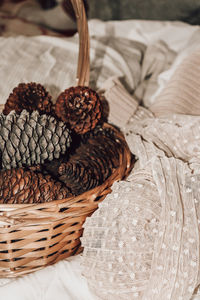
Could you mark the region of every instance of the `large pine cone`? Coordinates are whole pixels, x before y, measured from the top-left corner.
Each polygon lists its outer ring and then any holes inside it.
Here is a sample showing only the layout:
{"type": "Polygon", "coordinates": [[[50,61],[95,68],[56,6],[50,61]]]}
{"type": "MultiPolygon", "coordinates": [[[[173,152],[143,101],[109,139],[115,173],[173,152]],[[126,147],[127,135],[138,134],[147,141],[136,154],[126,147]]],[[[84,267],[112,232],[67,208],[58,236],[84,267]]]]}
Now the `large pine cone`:
{"type": "Polygon", "coordinates": [[[101,108],[100,99],[97,93],[90,88],[81,86],[73,87],[67,89],[62,93],[61,93],[56,102],[55,108],[55,112],[58,117],[63,121],[69,123],[72,129],[78,134],[83,134],[91,130],[93,130],[98,123],[101,117],[101,108]]]}
{"type": "Polygon", "coordinates": [[[10,113],[10,111],[14,110],[18,113],[19,113],[24,109],[25,109],[30,112],[37,110],[41,113],[49,114],[52,113],[53,115],[53,105],[51,96],[49,94],[41,84],[37,84],[37,83],[32,82],[30,83],[21,83],[16,87],[14,88],[12,92],[9,96],[6,102],[3,112],[6,115],[10,113]]]}
{"type": "Polygon", "coordinates": [[[38,111],[35,111],[30,114],[25,110],[19,115],[13,111],[7,116],[0,114],[0,149],[2,157],[2,167],[6,169],[43,163],[46,160],[52,160],[59,157],[62,154],[64,154],[71,143],[71,137],[66,125],[61,121],[57,121],[54,117],[46,115],[45,114],[40,116],[38,111]]]}
{"type": "Polygon", "coordinates": [[[20,204],[31,203],[38,203],[49,202],[55,200],[68,198],[72,195],[67,188],[60,182],[53,180],[50,175],[44,175],[39,172],[35,172],[31,170],[26,170],[23,168],[16,168],[18,169],[4,170],[0,170],[0,203],[20,204]]]}
{"type": "Polygon", "coordinates": [[[74,195],[78,195],[95,187],[102,184],[113,172],[119,165],[119,151],[121,144],[118,139],[116,139],[114,134],[112,130],[99,128],[98,129],[88,134],[88,136],[85,136],[82,143],[73,155],[69,158],[68,162],[61,164],[58,169],[59,176],[59,180],[65,183],[71,190],[74,195]]]}

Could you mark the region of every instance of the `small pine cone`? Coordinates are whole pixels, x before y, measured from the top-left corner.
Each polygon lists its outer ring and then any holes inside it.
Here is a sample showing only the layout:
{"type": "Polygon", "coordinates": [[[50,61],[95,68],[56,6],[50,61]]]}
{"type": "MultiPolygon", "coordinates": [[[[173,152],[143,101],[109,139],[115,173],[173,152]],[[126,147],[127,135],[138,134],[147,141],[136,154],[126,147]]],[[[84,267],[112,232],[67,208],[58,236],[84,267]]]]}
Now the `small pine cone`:
{"type": "Polygon", "coordinates": [[[0,203],[9,204],[7,203],[14,204],[37,203],[51,202],[49,201],[64,199],[72,196],[70,191],[60,182],[52,179],[50,175],[44,175],[39,172],[35,172],[31,170],[27,170],[23,168],[16,168],[18,169],[2,170],[0,172],[0,203]]]}
{"type": "Polygon", "coordinates": [[[57,116],[64,122],[68,122],[73,130],[78,134],[83,134],[91,130],[93,130],[100,120],[101,118],[101,106],[100,99],[97,93],[90,88],[81,86],[73,87],[67,89],[62,93],[61,93],[56,102],[55,107],[55,112],[57,116]]]}
{"type": "Polygon", "coordinates": [[[68,147],[69,149],[71,142],[71,137],[66,125],[61,121],[57,121],[54,117],[47,115],[39,115],[39,111],[35,111],[30,114],[25,110],[23,110],[20,115],[16,114],[13,110],[9,115],[6,116],[2,114],[0,116],[0,146],[2,165],[3,168],[7,169],[25,166],[29,166],[43,163],[46,159],[50,161],[55,158],[59,158],[61,154],[65,154],[68,147]]]}
{"type": "Polygon", "coordinates": [[[90,133],[86,143],[85,141],[77,148],[75,153],[69,158],[68,162],[64,162],[59,166],[58,171],[59,175],[59,180],[65,183],[71,190],[74,195],[78,195],[95,187],[102,184],[113,172],[119,165],[119,150],[121,146],[119,142],[115,138],[114,133],[110,130],[102,129],[94,134],[90,133]]]}
{"type": "Polygon", "coordinates": [[[49,94],[41,84],[37,84],[37,83],[32,82],[30,83],[21,83],[16,87],[14,88],[12,92],[9,96],[5,105],[3,112],[6,116],[7,115],[13,110],[18,113],[19,113],[24,109],[25,109],[29,112],[31,112],[35,110],[37,110],[42,114],[48,114],[52,113],[53,115],[53,105],[51,96],[49,94]]]}

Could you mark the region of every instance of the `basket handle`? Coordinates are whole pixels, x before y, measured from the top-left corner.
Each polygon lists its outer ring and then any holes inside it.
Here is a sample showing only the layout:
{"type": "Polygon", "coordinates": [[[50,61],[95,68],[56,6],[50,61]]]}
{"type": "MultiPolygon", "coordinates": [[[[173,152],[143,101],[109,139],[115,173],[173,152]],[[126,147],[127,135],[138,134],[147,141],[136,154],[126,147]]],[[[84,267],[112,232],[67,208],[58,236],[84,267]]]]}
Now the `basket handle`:
{"type": "Polygon", "coordinates": [[[88,26],[86,14],[84,5],[83,0],[71,0],[72,5],[76,16],[77,24],[77,28],[79,35],[79,53],[77,71],[76,80],[76,84],[82,86],[88,86],[89,84],[90,70],[90,62],[89,51],[90,47],[89,38],[88,26]]]}

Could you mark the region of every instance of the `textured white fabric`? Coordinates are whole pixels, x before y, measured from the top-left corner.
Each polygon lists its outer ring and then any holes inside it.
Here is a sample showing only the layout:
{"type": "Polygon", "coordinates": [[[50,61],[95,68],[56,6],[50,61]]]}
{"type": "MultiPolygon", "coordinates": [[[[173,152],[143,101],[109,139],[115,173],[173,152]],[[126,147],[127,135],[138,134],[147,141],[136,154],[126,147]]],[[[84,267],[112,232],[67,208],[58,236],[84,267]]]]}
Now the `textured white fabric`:
{"type": "Polygon", "coordinates": [[[84,224],[84,232],[82,240],[84,251],[83,259],[84,273],[93,292],[101,299],[119,299],[166,300],[170,299],[189,300],[200,283],[200,136],[200,117],[190,115],[193,110],[197,114],[200,101],[199,94],[200,64],[200,51],[198,50],[180,64],[167,86],[163,90],[151,110],[156,113],[157,119],[153,115],[141,114],[141,109],[137,110],[125,130],[127,140],[131,150],[137,156],[137,162],[131,173],[125,182],[116,183],[113,187],[113,192],[101,203],[100,207],[84,224]]]}
{"type": "MultiPolygon", "coordinates": [[[[177,69],[169,82],[165,87],[162,92],[157,98],[154,104],[150,106],[150,110],[157,116],[165,115],[173,113],[185,114],[196,115],[200,115],[200,103],[198,100],[200,97],[199,80],[200,82],[200,67],[199,62],[200,56],[191,54],[184,61],[177,69]]],[[[199,40],[199,48],[196,50],[198,54],[200,47],[200,37],[199,40]]]]}
{"type": "Polygon", "coordinates": [[[168,47],[177,53],[186,48],[188,42],[191,38],[192,35],[199,31],[199,26],[192,26],[188,24],[180,22],[165,22],[155,21],[137,20],[117,21],[113,21],[105,22],[98,20],[91,20],[89,23],[89,27],[91,36],[104,36],[111,35],[119,38],[121,37],[125,37],[131,40],[137,41],[145,44],[146,45],[152,45],[156,43],[160,40],[166,43],[168,47]]]}
{"type": "Polygon", "coordinates": [[[57,299],[62,300],[95,300],[95,296],[91,293],[89,289],[85,278],[81,274],[80,259],[81,259],[80,255],[75,257],[59,262],[55,265],[50,266],[44,269],[17,279],[12,280],[4,286],[0,287],[0,299],[5,300],[53,300],[57,299]]]}
{"type": "MultiPolygon", "coordinates": [[[[55,99],[61,91],[75,84],[78,53],[78,36],[64,39],[44,36],[34,37],[28,37],[20,36],[18,37],[0,38],[1,63],[0,98],[0,102],[4,104],[12,89],[21,82],[28,82],[32,81],[39,82],[45,86],[55,99]]],[[[100,87],[103,82],[111,76],[124,77],[131,90],[134,90],[138,84],[140,79],[141,69],[140,63],[145,49],[144,45],[123,39],[118,43],[113,37],[109,41],[105,39],[100,40],[96,39],[91,39],[91,86],[95,88],[100,87]]]]}
{"type": "Polygon", "coordinates": [[[82,241],[85,248],[83,260],[84,270],[84,275],[88,278],[88,282],[93,292],[101,299],[130,299],[140,295],[149,280],[154,243],[157,230],[160,207],[159,198],[156,192],[155,184],[151,184],[148,172],[143,178],[137,178],[137,176],[130,182],[124,182],[121,184],[114,184],[112,194],[106,198],[95,213],[94,217],[88,218],[84,226],[85,230],[82,241]],[[149,198],[148,194],[142,187],[145,183],[146,191],[150,191],[155,200],[152,208],[152,202],[149,198]],[[127,197],[123,197],[126,192],[127,197]],[[154,232],[153,236],[150,232],[154,232]],[[148,248],[146,246],[148,240],[148,248]]]}

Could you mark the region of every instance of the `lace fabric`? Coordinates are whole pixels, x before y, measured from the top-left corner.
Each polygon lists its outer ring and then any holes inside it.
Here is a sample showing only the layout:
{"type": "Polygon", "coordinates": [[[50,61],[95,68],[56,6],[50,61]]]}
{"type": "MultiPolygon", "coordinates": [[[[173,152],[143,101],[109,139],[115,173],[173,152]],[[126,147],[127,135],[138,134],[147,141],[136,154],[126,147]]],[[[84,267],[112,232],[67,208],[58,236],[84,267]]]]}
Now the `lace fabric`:
{"type": "Polygon", "coordinates": [[[144,291],[150,275],[152,256],[155,236],[157,232],[157,228],[160,208],[158,195],[156,195],[155,185],[150,182],[145,178],[140,178],[142,179],[121,184],[115,184],[113,188],[113,195],[108,196],[105,201],[101,204],[99,209],[96,213],[95,219],[89,217],[85,224],[86,231],[82,240],[85,247],[84,258],[84,273],[87,278],[89,274],[89,282],[91,287],[101,299],[116,299],[116,290],[120,299],[130,299],[131,295],[138,296],[144,291]],[[148,193],[144,196],[143,184],[148,187],[157,199],[157,203],[152,203],[148,196],[148,193]],[[128,196],[124,200],[124,190],[128,196]],[[141,203],[141,199],[145,199],[145,201],[141,203]],[[131,187],[134,182],[134,189],[131,187]],[[110,207],[114,208],[111,212],[110,207]],[[145,246],[148,242],[148,248],[145,246]],[[98,289],[95,288],[98,284],[98,289]]]}
{"type": "Polygon", "coordinates": [[[138,159],[131,173],[126,181],[117,182],[113,186],[113,190],[100,205],[98,210],[85,222],[82,242],[84,247],[83,260],[84,273],[93,292],[101,299],[110,300],[115,299],[170,300],[189,300],[200,283],[200,249],[199,245],[200,241],[200,152],[200,117],[191,115],[198,107],[200,102],[199,93],[200,89],[196,85],[196,78],[200,78],[200,66],[194,62],[200,61],[200,53],[196,52],[180,66],[177,72],[168,84],[168,98],[165,89],[160,96],[157,108],[155,103],[152,110],[156,117],[149,111],[139,107],[124,130],[130,149],[138,159]],[[189,90],[198,89],[197,93],[189,93],[190,97],[172,97],[178,95],[180,81],[184,85],[185,93],[189,90]],[[188,64],[193,66],[192,72],[187,72],[188,64]],[[180,111],[176,111],[177,107],[182,107],[180,111]],[[184,76],[180,76],[180,69],[184,76]],[[196,77],[194,82],[192,76],[196,77]]]}

